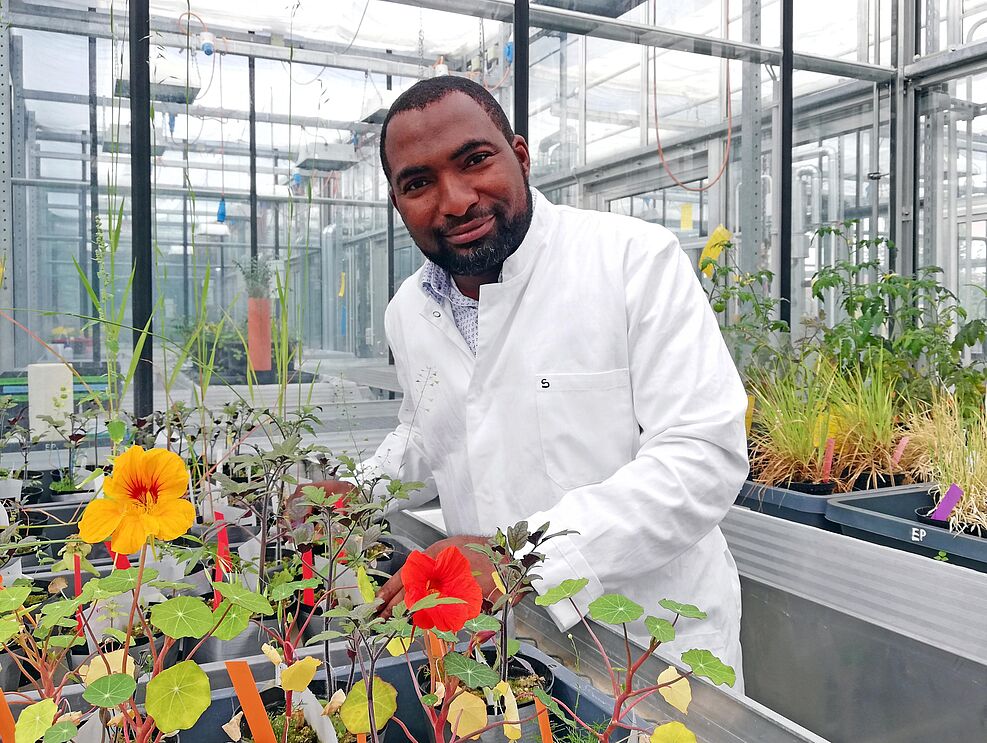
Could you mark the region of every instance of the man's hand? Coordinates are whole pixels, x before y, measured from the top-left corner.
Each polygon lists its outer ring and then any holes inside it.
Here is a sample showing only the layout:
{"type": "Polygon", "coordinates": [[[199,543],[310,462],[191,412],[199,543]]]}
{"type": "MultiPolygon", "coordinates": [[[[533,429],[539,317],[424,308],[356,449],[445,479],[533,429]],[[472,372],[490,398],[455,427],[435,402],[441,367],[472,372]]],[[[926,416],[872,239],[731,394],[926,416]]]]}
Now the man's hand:
{"type": "MultiPolygon", "coordinates": [[[[426,549],[425,553],[434,559],[443,549],[453,546],[458,547],[468,561],[475,579],[479,583],[483,597],[493,603],[502,593],[492,580],[495,568],[487,556],[470,548],[470,544],[488,544],[489,538],[477,536],[453,536],[436,542],[426,549]]],[[[377,592],[377,597],[383,602],[378,610],[378,615],[388,620],[395,606],[404,599],[405,592],[400,571],[386,582],[377,592]]]]}

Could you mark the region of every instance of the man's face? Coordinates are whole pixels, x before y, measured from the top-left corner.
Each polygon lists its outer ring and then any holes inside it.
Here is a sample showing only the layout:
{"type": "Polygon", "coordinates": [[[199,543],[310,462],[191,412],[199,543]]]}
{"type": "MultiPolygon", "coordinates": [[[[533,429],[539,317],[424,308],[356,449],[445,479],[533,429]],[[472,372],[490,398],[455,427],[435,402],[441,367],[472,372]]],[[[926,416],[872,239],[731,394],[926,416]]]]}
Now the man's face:
{"type": "Polygon", "coordinates": [[[422,110],[403,111],[389,122],[385,149],[391,169],[391,198],[417,245],[427,257],[455,275],[477,276],[496,269],[521,243],[530,223],[532,207],[527,182],[530,161],[526,141],[518,135],[510,143],[484,110],[465,93],[453,92],[422,110]]]}

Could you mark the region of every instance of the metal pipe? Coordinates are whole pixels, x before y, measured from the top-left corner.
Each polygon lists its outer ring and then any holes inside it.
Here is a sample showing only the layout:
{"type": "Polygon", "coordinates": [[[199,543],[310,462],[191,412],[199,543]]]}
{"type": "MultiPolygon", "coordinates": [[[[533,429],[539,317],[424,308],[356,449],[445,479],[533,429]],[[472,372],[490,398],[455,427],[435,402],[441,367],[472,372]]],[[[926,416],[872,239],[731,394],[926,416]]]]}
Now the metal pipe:
{"type": "Polygon", "coordinates": [[[780,228],[780,319],[791,327],[792,317],[792,202],[793,91],[794,0],[781,0],[781,22],[782,62],[780,72],[781,94],[780,102],[781,116],[781,136],[780,149],[781,167],[779,172],[781,201],[780,228]]]}
{"type": "Polygon", "coordinates": [[[150,45],[149,0],[132,0],[130,4],[129,32],[131,140],[131,151],[137,155],[131,158],[131,185],[132,237],[131,248],[134,273],[132,303],[134,350],[141,343],[139,357],[134,376],[134,415],[141,418],[149,416],[154,411],[153,392],[153,343],[152,326],[153,298],[152,275],[152,199],[151,176],[151,118],[149,61],[150,45]]]}
{"type": "Polygon", "coordinates": [[[182,287],[183,305],[183,316],[186,323],[188,323],[190,318],[189,275],[189,233],[188,210],[188,198],[186,194],[183,196],[182,221],[182,261],[183,283],[182,287]]]}
{"type": "Polygon", "coordinates": [[[514,0],[514,132],[528,140],[528,107],[530,66],[529,45],[529,7],[528,0],[514,0]]]}
{"type": "MultiPolygon", "coordinates": [[[[89,186],[90,208],[90,228],[91,236],[89,269],[90,275],[90,284],[96,296],[100,296],[99,258],[97,236],[98,230],[97,219],[99,211],[97,87],[97,43],[95,37],[90,36],[88,40],[88,62],[89,84],[88,98],[89,108],[89,186]]],[[[96,322],[92,328],[92,361],[98,364],[101,354],[101,323],[96,322]]],[[[95,304],[92,308],[93,317],[97,314],[95,304]]]]}
{"type": "Polygon", "coordinates": [[[256,262],[258,255],[258,240],[257,167],[256,108],[255,94],[256,84],[255,58],[248,56],[249,120],[249,139],[250,193],[249,197],[250,211],[250,255],[252,262],[256,262]]]}

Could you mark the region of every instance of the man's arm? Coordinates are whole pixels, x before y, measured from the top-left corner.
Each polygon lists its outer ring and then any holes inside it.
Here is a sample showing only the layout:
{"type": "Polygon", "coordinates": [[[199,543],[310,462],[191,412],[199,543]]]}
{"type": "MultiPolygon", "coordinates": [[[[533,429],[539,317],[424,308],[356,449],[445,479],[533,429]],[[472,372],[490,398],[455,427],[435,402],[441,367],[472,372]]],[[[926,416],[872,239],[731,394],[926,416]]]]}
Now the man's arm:
{"type": "MultiPolygon", "coordinates": [[[[630,373],[635,415],[641,430],[640,448],[635,458],[603,482],[572,489],[554,507],[530,516],[531,528],[550,521],[552,530],[569,529],[579,533],[558,538],[545,545],[546,563],[538,570],[543,579],[535,588],[542,591],[568,577],[585,577],[591,582],[578,603],[584,612],[586,604],[628,575],[645,575],[669,563],[709,533],[721,521],[735,498],[748,471],[744,422],[746,395],[706,298],[688,259],[675,241],[661,250],[647,250],[638,245],[627,248],[624,269],[626,291],[630,373]]],[[[565,628],[579,620],[570,606],[560,604],[553,617],[565,628]]]]}

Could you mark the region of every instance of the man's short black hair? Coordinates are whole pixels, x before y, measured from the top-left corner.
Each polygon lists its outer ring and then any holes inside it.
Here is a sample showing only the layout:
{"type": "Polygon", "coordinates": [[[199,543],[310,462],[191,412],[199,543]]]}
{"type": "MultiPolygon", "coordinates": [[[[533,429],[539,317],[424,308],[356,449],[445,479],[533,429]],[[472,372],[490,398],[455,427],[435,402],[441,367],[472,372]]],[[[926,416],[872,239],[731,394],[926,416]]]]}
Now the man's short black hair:
{"type": "Polygon", "coordinates": [[[444,75],[419,81],[398,97],[390,108],[383,122],[379,142],[381,163],[386,177],[390,182],[391,170],[385,151],[388,125],[395,115],[410,110],[421,110],[454,92],[460,92],[472,98],[486,113],[503,134],[508,143],[513,143],[514,132],[508,118],[499,104],[485,87],[467,78],[448,75],[444,75]]]}

